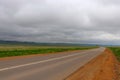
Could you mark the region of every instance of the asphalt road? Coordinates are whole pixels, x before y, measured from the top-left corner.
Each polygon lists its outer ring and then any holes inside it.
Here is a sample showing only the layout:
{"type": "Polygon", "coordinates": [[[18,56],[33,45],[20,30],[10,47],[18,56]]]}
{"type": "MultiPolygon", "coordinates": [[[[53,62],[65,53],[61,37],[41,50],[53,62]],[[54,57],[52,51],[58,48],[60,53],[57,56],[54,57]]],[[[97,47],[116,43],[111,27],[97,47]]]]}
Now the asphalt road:
{"type": "Polygon", "coordinates": [[[45,56],[36,56],[25,58],[16,59],[10,60],[1,60],[0,63],[0,80],[63,80],[72,73],[74,72],[82,66],[88,62],[92,59],[99,55],[103,52],[105,48],[101,47],[101,48],[94,49],[82,51],[75,53],[67,53],[57,54],[53,54],[45,56]]]}

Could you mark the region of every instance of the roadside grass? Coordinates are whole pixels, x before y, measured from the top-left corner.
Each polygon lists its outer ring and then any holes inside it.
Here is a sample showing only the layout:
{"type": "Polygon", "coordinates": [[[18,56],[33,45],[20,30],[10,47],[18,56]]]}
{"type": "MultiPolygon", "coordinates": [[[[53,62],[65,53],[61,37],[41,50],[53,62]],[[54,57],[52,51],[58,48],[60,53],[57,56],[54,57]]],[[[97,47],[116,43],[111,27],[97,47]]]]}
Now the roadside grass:
{"type": "Polygon", "coordinates": [[[59,47],[53,46],[55,47],[47,46],[48,47],[40,46],[0,46],[0,57],[4,57],[17,56],[27,55],[36,54],[43,54],[50,53],[61,52],[68,51],[79,50],[83,50],[97,48],[95,47],[59,47]]]}
{"type": "Polygon", "coordinates": [[[109,47],[109,50],[110,48],[120,62],[120,47],[109,47]]]}

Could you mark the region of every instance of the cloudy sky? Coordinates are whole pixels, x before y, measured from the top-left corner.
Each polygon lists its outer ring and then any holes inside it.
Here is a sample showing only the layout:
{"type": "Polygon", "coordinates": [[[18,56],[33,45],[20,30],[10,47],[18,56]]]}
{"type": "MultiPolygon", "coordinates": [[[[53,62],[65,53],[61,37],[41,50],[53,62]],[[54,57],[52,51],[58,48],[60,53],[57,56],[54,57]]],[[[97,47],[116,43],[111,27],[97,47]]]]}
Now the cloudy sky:
{"type": "Polygon", "coordinates": [[[92,43],[97,44],[95,43],[104,44],[120,44],[120,0],[0,0],[0,40],[11,40],[24,41],[45,42],[64,42],[83,43],[92,43]]]}

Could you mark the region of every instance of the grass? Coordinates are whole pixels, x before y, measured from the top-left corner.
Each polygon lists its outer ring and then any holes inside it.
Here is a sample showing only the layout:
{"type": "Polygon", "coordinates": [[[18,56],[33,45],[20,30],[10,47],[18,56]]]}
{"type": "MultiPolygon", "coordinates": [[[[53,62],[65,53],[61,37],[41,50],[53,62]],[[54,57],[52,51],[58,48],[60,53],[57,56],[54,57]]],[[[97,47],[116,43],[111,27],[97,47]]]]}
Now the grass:
{"type": "Polygon", "coordinates": [[[62,52],[67,51],[78,50],[82,50],[94,48],[96,47],[59,47],[53,46],[55,47],[46,46],[48,47],[42,46],[11,46],[7,45],[9,46],[0,46],[0,57],[4,57],[17,56],[27,55],[36,54],[44,54],[49,53],[62,52]]]}
{"type": "Polygon", "coordinates": [[[120,47],[109,47],[113,52],[119,61],[120,61],[120,47]]]}

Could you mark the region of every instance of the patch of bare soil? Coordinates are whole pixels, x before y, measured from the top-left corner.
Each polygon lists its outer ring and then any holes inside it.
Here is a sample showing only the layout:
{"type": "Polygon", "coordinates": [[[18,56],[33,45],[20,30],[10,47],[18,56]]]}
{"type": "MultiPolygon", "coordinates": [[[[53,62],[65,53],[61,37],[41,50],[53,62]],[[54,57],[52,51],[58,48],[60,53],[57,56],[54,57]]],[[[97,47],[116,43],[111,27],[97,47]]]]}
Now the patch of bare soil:
{"type": "Polygon", "coordinates": [[[120,80],[119,76],[118,75],[120,74],[119,72],[120,68],[119,67],[118,62],[112,52],[108,49],[106,49],[101,55],[95,58],[91,61],[82,67],[74,73],[71,75],[66,79],[64,80],[120,80]]]}

